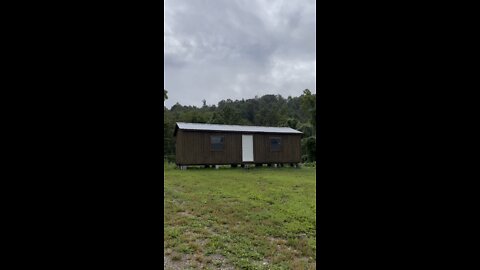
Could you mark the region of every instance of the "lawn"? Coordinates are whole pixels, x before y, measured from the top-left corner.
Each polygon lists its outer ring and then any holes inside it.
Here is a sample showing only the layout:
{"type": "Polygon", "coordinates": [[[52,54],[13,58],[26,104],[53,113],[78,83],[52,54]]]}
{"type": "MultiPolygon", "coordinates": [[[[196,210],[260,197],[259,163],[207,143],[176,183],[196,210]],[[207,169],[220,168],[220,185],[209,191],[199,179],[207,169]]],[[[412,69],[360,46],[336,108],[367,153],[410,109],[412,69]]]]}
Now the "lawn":
{"type": "Polygon", "coordinates": [[[315,168],[269,168],[265,167],[248,169],[239,168],[201,169],[190,168],[185,171],[175,169],[173,165],[165,165],[164,184],[164,249],[165,269],[316,269],[316,211],[315,168]]]}

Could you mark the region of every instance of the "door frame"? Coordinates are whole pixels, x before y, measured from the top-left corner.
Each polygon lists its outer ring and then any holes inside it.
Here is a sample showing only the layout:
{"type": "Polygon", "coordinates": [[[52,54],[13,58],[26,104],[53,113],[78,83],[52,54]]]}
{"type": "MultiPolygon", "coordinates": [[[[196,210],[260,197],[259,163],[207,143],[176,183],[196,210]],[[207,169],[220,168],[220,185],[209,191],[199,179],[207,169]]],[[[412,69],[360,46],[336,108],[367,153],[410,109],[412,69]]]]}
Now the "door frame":
{"type": "Polygon", "coordinates": [[[242,152],[242,162],[245,163],[249,162],[253,163],[255,161],[254,148],[254,135],[252,134],[242,134],[241,146],[242,152]],[[245,161],[244,154],[244,136],[248,136],[251,137],[251,152],[252,160],[245,161]]]}

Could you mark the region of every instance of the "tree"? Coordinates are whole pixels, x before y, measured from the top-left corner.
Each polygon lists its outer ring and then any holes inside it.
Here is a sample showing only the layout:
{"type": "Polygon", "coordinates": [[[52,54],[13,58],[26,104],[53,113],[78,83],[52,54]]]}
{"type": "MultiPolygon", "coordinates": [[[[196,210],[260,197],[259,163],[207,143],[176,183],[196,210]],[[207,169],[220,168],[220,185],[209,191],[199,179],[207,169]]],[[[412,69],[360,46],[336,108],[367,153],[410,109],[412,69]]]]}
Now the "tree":
{"type": "Polygon", "coordinates": [[[288,118],[285,122],[284,125],[289,127],[293,129],[297,129],[299,122],[298,120],[292,117],[288,118]]]}
{"type": "Polygon", "coordinates": [[[166,99],[167,101],[168,97],[168,94],[167,96],[168,91],[164,89],[164,103],[166,99]]]}
{"type": "Polygon", "coordinates": [[[225,103],[223,101],[219,103],[219,107],[216,112],[213,113],[212,117],[209,121],[209,123],[216,124],[224,124],[235,125],[242,124],[246,123],[242,119],[241,115],[238,110],[234,107],[232,102],[225,103]]]}
{"type": "Polygon", "coordinates": [[[305,161],[311,162],[312,161],[316,161],[316,138],[315,136],[311,136],[309,137],[304,138],[301,140],[302,152],[304,154],[301,158],[305,161]]]}
{"type": "Polygon", "coordinates": [[[314,133],[315,135],[316,121],[316,95],[312,95],[309,89],[305,89],[302,96],[300,97],[301,99],[301,108],[304,113],[308,116],[308,120],[314,128],[314,133]]]}

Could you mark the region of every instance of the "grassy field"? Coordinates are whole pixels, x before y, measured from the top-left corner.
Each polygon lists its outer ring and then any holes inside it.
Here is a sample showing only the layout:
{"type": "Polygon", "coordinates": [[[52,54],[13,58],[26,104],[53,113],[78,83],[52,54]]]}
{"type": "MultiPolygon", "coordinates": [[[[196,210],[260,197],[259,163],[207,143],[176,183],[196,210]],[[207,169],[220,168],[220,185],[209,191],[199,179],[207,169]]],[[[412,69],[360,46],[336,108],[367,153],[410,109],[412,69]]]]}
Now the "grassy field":
{"type": "Polygon", "coordinates": [[[316,269],[316,211],[315,168],[255,168],[247,170],[242,168],[200,169],[190,168],[185,171],[174,169],[174,165],[165,165],[164,192],[164,249],[165,269],[316,269]]]}

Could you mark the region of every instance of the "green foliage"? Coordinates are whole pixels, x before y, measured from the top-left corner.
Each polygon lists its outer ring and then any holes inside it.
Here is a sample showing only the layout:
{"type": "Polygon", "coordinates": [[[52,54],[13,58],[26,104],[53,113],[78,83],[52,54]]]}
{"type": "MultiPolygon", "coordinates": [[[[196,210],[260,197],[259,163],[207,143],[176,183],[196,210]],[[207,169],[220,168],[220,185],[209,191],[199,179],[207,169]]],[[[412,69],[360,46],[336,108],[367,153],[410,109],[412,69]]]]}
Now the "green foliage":
{"type": "Polygon", "coordinates": [[[312,95],[309,89],[305,89],[302,96],[300,97],[301,99],[301,107],[303,112],[308,116],[308,120],[310,123],[314,128],[314,133],[315,135],[316,119],[316,94],[312,95]]]}
{"type": "Polygon", "coordinates": [[[165,161],[167,161],[169,163],[174,163],[175,161],[175,155],[165,155],[165,161]]]}
{"type": "MultiPolygon", "coordinates": [[[[183,106],[178,103],[173,106],[169,109],[164,109],[164,155],[175,155],[175,148],[173,135],[176,122],[185,122],[238,125],[279,126],[290,127],[304,132],[302,143],[302,155],[306,155],[305,160],[316,160],[315,149],[308,148],[317,145],[310,140],[304,140],[310,137],[316,138],[316,95],[312,94],[310,90],[306,89],[301,96],[284,98],[280,95],[265,95],[261,97],[256,96],[252,99],[233,100],[229,99],[220,101],[217,105],[207,105],[206,100],[202,100],[202,107],[200,108],[193,106],[183,106]]],[[[166,89],[164,91],[164,100],[168,98],[166,89]]]]}
{"type": "Polygon", "coordinates": [[[297,126],[297,130],[303,132],[303,137],[309,137],[313,135],[314,134],[314,130],[312,125],[309,123],[299,123],[297,126]]]}
{"type": "Polygon", "coordinates": [[[297,119],[293,118],[288,118],[286,121],[284,126],[286,126],[294,129],[298,129],[299,123],[299,121],[297,119]]]}
{"type": "Polygon", "coordinates": [[[316,137],[314,136],[309,136],[311,137],[303,138],[301,141],[302,153],[304,153],[306,157],[306,160],[301,160],[304,162],[309,162],[316,161],[316,137]]]}

